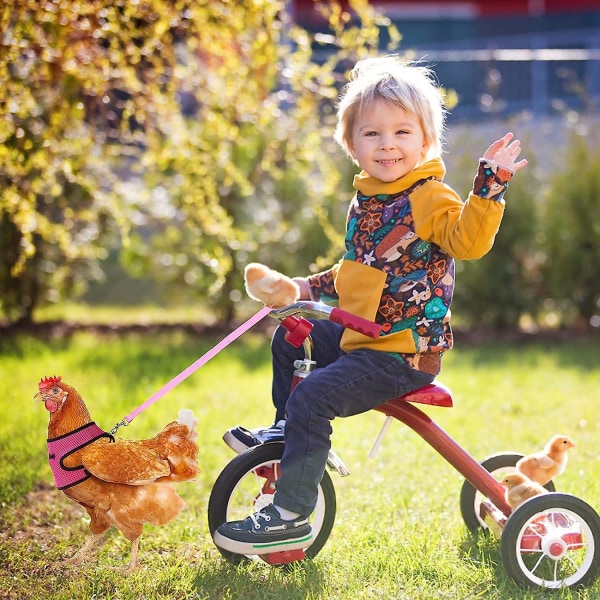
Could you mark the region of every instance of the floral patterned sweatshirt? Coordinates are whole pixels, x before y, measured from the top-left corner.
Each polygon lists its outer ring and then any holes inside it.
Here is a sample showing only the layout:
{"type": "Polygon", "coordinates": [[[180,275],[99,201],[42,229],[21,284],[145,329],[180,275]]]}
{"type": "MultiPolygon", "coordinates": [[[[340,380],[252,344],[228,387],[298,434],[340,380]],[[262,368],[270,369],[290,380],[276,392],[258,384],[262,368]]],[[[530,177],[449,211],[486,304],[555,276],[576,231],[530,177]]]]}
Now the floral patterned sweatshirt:
{"type": "Polygon", "coordinates": [[[363,172],[355,176],[354,187],[357,191],[349,206],[345,241],[346,251],[341,261],[330,269],[306,278],[314,301],[337,302],[340,308],[382,325],[381,336],[375,340],[348,329],[343,332],[341,348],[347,352],[360,348],[370,348],[394,354],[414,368],[435,375],[441,369],[441,355],[453,346],[450,312],[454,286],[454,259],[477,259],[486,254],[492,246],[501,221],[504,209],[503,194],[513,173],[491,161],[481,159],[472,191],[465,202],[443,181],[445,167],[441,159],[432,159],[396,181],[388,183],[372,178],[363,172]]]}

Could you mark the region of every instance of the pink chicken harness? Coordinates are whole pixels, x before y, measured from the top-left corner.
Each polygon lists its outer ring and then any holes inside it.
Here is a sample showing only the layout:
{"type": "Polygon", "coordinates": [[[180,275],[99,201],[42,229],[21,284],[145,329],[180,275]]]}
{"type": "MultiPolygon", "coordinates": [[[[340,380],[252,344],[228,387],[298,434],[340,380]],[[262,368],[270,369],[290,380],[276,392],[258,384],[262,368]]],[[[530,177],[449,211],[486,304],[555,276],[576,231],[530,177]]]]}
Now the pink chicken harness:
{"type": "Polygon", "coordinates": [[[93,422],[90,422],[66,434],[47,440],[49,456],[49,463],[52,470],[57,488],[61,490],[71,487],[86,480],[92,475],[81,465],[74,467],[66,467],[62,462],[70,455],[93,442],[103,437],[107,437],[114,442],[114,437],[108,433],[104,431],[93,422]]]}

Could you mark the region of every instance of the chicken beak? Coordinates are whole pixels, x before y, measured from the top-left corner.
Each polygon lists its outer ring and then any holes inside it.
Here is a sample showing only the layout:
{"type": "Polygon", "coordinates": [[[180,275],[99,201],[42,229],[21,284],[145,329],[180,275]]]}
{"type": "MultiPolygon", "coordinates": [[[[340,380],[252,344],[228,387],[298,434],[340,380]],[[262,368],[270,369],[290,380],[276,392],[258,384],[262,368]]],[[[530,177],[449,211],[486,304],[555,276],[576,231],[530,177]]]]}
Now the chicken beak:
{"type": "Polygon", "coordinates": [[[48,412],[52,413],[56,412],[59,406],[59,401],[51,394],[46,394],[41,391],[34,395],[34,400],[43,401],[48,412]]]}

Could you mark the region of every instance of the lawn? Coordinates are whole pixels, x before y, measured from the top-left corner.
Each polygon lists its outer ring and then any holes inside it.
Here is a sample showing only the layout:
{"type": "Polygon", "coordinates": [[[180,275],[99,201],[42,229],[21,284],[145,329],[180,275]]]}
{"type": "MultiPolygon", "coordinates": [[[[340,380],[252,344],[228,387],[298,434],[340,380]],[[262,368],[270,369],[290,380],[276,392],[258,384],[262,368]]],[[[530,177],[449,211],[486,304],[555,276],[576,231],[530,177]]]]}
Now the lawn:
{"type": "MultiPolygon", "coordinates": [[[[412,431],[394,422],[375,461],[367,456],[385,417],[375,412],[334,422],[333,446],[352,472],[346,479],[331,473],[337,491],[338,511],[333,534],[315,560],[283,569],[256,563],[232,566],[223,559],[212,544],[206,521],[207,502],[213,482],[234,453],[220,440],[224,430],[238,422],[251,427],[271,423],[268,334],[247,333],[118,433],[130,439],[153,436],[184,407],[192,408],[199,419],[201,475],[196,482],[179,484],[178,490],[188,505],[179,517],[164,527],[146,527],[140,545],[141,570],[125,578],[116,568],[129,559],[129,543],[113,529],[94,561],[80,568],[66,568],[60,561],[74,552],[87,536],[86,513],[54,488],[46,454],[47,411],[33,399],[41,376],[60,375],[81,393],[95,421],[107,430],[211,347],[220,339],[176,333],[94,335],[83,332],[48,340],[27,337],[0,340],[0,447],[4,460],[0,469],[0,598],[207,599],[471,599],[500,600],[548,598],[548,592],[521,590],[505,575],[497,540],[490,536],[473,537],[463,524],[458,506],[462,478],[412,431]]],[[[578,496],[600,510],[600,452],[598,448],[600,391],[600,341],[584,341],[469,344],[465,339],[446,358],[441,380],[454,391],[455,408],[429,408],[425,411],[479,460],[504,449],[527,453],[541,448],[554,433],[566,433],[576,441],[566,472],[555,482],[559,490],[578,496]]],[[[553,594],[554,598],[600,598],[600,582],[579,592],[564,591],[553,594]]]]}

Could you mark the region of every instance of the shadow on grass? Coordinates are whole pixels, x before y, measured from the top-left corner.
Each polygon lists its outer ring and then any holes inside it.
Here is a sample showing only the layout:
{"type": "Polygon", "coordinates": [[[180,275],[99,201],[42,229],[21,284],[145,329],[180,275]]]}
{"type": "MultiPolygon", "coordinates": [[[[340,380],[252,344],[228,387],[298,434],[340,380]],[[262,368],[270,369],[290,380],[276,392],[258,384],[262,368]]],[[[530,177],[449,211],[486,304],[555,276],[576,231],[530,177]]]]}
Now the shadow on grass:
{"type": "Polygon", "coordinates": [[[488,531],[481,530],[480,532],[474,533],[466,530],[462,536],[460,544],[460,549],[462,560],[469,562],[478,567],[491,567],[495,569],[502,568],[500,555],[499,540],[492,534],[488,531]]]}
{"type": "Polygon", "coordinates": [[[551,596],[557,600],[589,599],[598,597],[595,591],[581,591],[568,588],[550,591],[542,588],[523,588],[514,581],[506,570],[501,558],[500,547],[500,540],[488,531],[482,531],[477,533],[465,532],[461,540],[460,549],[462,560],[470,562],[475,569],[485,569],[490,571],[490,577],[494,583],[494,593],[493,598],[528,600],[547,600],[551,596]]]}
{"type": "MultiPolygon", "coordinates": [[[[18,328],[0,327],[0,355],[15,356],[27,356],[34,347],[50,347],[56,350],[65,350],[71,346],[75,337],[80,334],[87,334],[98,341],[97,349],[105,347],[111,348],[114,344],[129,340],[147,340],[146,348],[150,356],[154,356],[152,348],[171,347],[175,350],[190,351],[192,356],[198,357],[235,331],[235,325],[227,325],[207,326],[190,324],[108,325],[95,325],[71,324],[64,322],[46,322],[18,328]]],[[[239,343],[251,339],[262,339],[262,346],[268,350],[271,337],[275,327],[269,322],[255,324],[251,331],[244,333],[238,342],[228,346],[226,350],[248,346],[246,361],[252,364],[256,343],[239,343]]]]}
{"type": "Polygon", "coordinates": [[[488,531],[481,530],[477,533],[466,531],[462,537],[460,545],[461,556],[463,561],[471,563],[476,570],[484,569],[490,571],[490,576],[494,583],[494,591],[504,598],[539,598],[547,596],[523,595],[527,593],[511,579],[504,568],[500,553],[500,540],[488,531]]]}
{"type": "Polygon", "coordinates": [[[324,584],[324,576],[318,564],[309,560],[282,567],[276,567],[270,566],[265,563],[245,562],[236,566],[221,560],[216,563],[208,563],[202,566],[198,572],[194,582],[196,592],[199,598],[243,598],[247,600],[302,600],[321,597],[324,584]]]}

